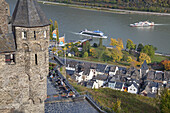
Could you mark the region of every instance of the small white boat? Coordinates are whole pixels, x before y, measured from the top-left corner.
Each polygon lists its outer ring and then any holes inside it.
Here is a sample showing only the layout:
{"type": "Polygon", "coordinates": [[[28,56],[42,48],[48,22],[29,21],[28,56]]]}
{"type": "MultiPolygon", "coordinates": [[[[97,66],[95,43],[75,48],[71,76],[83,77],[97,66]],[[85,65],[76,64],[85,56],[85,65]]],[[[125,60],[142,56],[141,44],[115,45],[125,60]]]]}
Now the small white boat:
{"type": "Polygon", "coordinates": [[[81,35],[95,38],[107,38],[107,36],[104,36],[104,33],[98,30],[96,31],[89,31],[86,29],[78,33],[81,35]]]}
{"type": "Polygon", "coordinates": [[[154,26],[154,22],[144,21],[145,22],[140,22],[132,24],[129,25],[132,27],[143,27],[154,26]]]}

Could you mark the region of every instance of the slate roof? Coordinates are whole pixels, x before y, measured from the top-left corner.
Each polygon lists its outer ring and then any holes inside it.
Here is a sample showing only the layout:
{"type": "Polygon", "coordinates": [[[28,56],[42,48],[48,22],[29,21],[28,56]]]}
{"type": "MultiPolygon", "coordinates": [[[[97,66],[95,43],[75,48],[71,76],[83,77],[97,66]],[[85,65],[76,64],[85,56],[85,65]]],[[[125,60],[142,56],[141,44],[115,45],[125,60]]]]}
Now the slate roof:
{"type": "Polygon", "coordinates": [[[120,89],[122,89],[123,83],[121,82],[116,82],[115,87],[115,88],[120,89]]]}
{"type": "Polygon", "coordinates": [[[50,25],[50,23],[48,19],[47,20],[43,12],[37,2],[37,0],[18,0],[18,1],[15,8],[12,18],[12,19],[13,26],[26,27],[39,27],[43,26],[50,25]]]}
{"type": "Polygon", "coordinates": [[[0,53],[9,52],[15,51],[16,49],[15,43],[14,39],[13,34],[9,34],[3,35],[5,34],[0,34],[0,53]]]}
{"type": "Polygon", "coordinates": [[[99,72],[104,72],[106,67],[106,65],[101,64],[97,64],[96,70],[99,72]]]}
{"type": "Polygon", "coordinates": [[[147,64],[146,61],[147,60],[145,60],[141,67],[142,70],[148,70],[149,69],[147,64]]]}
{"type": "Polygon", "coordinates": [[[107,75],[98,75],[94,78],[97,80],[100,80],[107,81],[108,77],[107,75]]]}

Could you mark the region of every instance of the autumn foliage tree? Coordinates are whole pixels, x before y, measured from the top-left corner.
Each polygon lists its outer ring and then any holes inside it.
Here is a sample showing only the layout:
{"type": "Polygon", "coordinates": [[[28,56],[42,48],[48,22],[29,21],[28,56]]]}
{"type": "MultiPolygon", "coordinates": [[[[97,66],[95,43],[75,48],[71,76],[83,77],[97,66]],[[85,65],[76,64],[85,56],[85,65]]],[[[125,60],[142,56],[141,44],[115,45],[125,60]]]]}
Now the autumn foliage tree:
{"type": "Polygon", "coordinates": [[[163,65],[165,70],[170,70],[170,60],[164,60],[161,62],[163,65]]]}
{"type": "Polygon", "coordinates": [[[151,59],[148,55],[144,53],[140,53],[139,60],[142,64],[144,61],[145,59],[147,63],[151,63],[151,59]]]}
{"type": "Polygon", "coordinates": [[[123,49],[123,42],[119,37],[118,40],[111,38],[111,42],[110,45],[114,47],[113,48],[111,51],[112,55],[111,53],[111,56],[114,62],[116,61],[120,61],[122,59],[123,55],[121,50],[123,49]]]}

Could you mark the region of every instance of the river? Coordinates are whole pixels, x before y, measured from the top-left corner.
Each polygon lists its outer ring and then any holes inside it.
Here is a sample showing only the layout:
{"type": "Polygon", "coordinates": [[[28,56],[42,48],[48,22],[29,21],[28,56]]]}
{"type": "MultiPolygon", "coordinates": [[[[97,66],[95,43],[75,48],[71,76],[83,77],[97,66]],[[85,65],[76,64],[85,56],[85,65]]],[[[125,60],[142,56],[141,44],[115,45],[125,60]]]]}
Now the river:
{"type": "MultiPolygon", "coordinates": [[[[108,38],[103,40],[103,45],[108,46],[110,46],[110,38],[121,38],[123,41],[125,47],[127,39],[131,39],[135,44],[143,43],[145,46],[145,44],[149,44],[153,45],[158,48],[157,52],[170,53],[170,16],[151,15],[133,14],[118,14],[107,12],[90,10],[78,9],[65,6],[52,5],[48,5],[40,4],[40,5],[42,9],[45,13],[47,17],[48,18],[54,20],[52,21],[57,20],[57,21],[59,25],[59,30],[60,36],[64,35],[64,33],[66,37],[66,41],[83,39],[84,37],[74,34],[76,32],[80,32],[80,31],[85,29],[92,30],[99,30],[103,32],[104,32],[104,34],[108,36],[108,38]],[[142,28],[129,27],[129,24],[140,21],[144,21],[145,20],[149,20],[155,22],[156,25],[153,27],[140,27],[142,28]]],[[[13,11],[17,0],[5,0],[9,3],[10,7],[10,9],[11,15],[13,11]]],[[[95,43],[93,42],[99,43],[98,39],[94,39],[91,43],[95,43]]]]}

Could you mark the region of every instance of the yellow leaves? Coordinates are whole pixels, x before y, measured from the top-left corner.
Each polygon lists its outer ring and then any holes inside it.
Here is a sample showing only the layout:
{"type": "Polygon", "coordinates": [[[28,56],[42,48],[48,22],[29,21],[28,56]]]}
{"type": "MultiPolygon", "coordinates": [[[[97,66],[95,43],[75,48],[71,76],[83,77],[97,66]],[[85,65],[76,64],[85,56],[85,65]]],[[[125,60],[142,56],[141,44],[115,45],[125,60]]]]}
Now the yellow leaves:
{"type": "Polygon", "coordinates": [[[142,64],[144,61],[145,59],[147,63],[151,63],[151,59],[148,55],[144,53],[140,53],[139,60],[142,64]]]}
{"type": "Polygon", "coordinates": [[[66,51],[67,49],[67,47],[65,47],[64,46],[63,51],[66,51]]]}
{"type": "Polygon", "coordinates": [[[124,47],[123,48],[123,43],[122,39],[118,38],[118,40],[111,38],[111,42],[110,45],[114,47],[115,45],[118,50],[122,50],[124,47]]]}
{"type": "Polygon", "coordinates": [[[52,50],[54,52],[57,50],[56,47],[53,47],[52,50]]]}
{"type": "Polygon", "coordinates": [[[130,56],[127,57],[127,62],[131,62],[132,61],[132,57],[130,56]]]}

